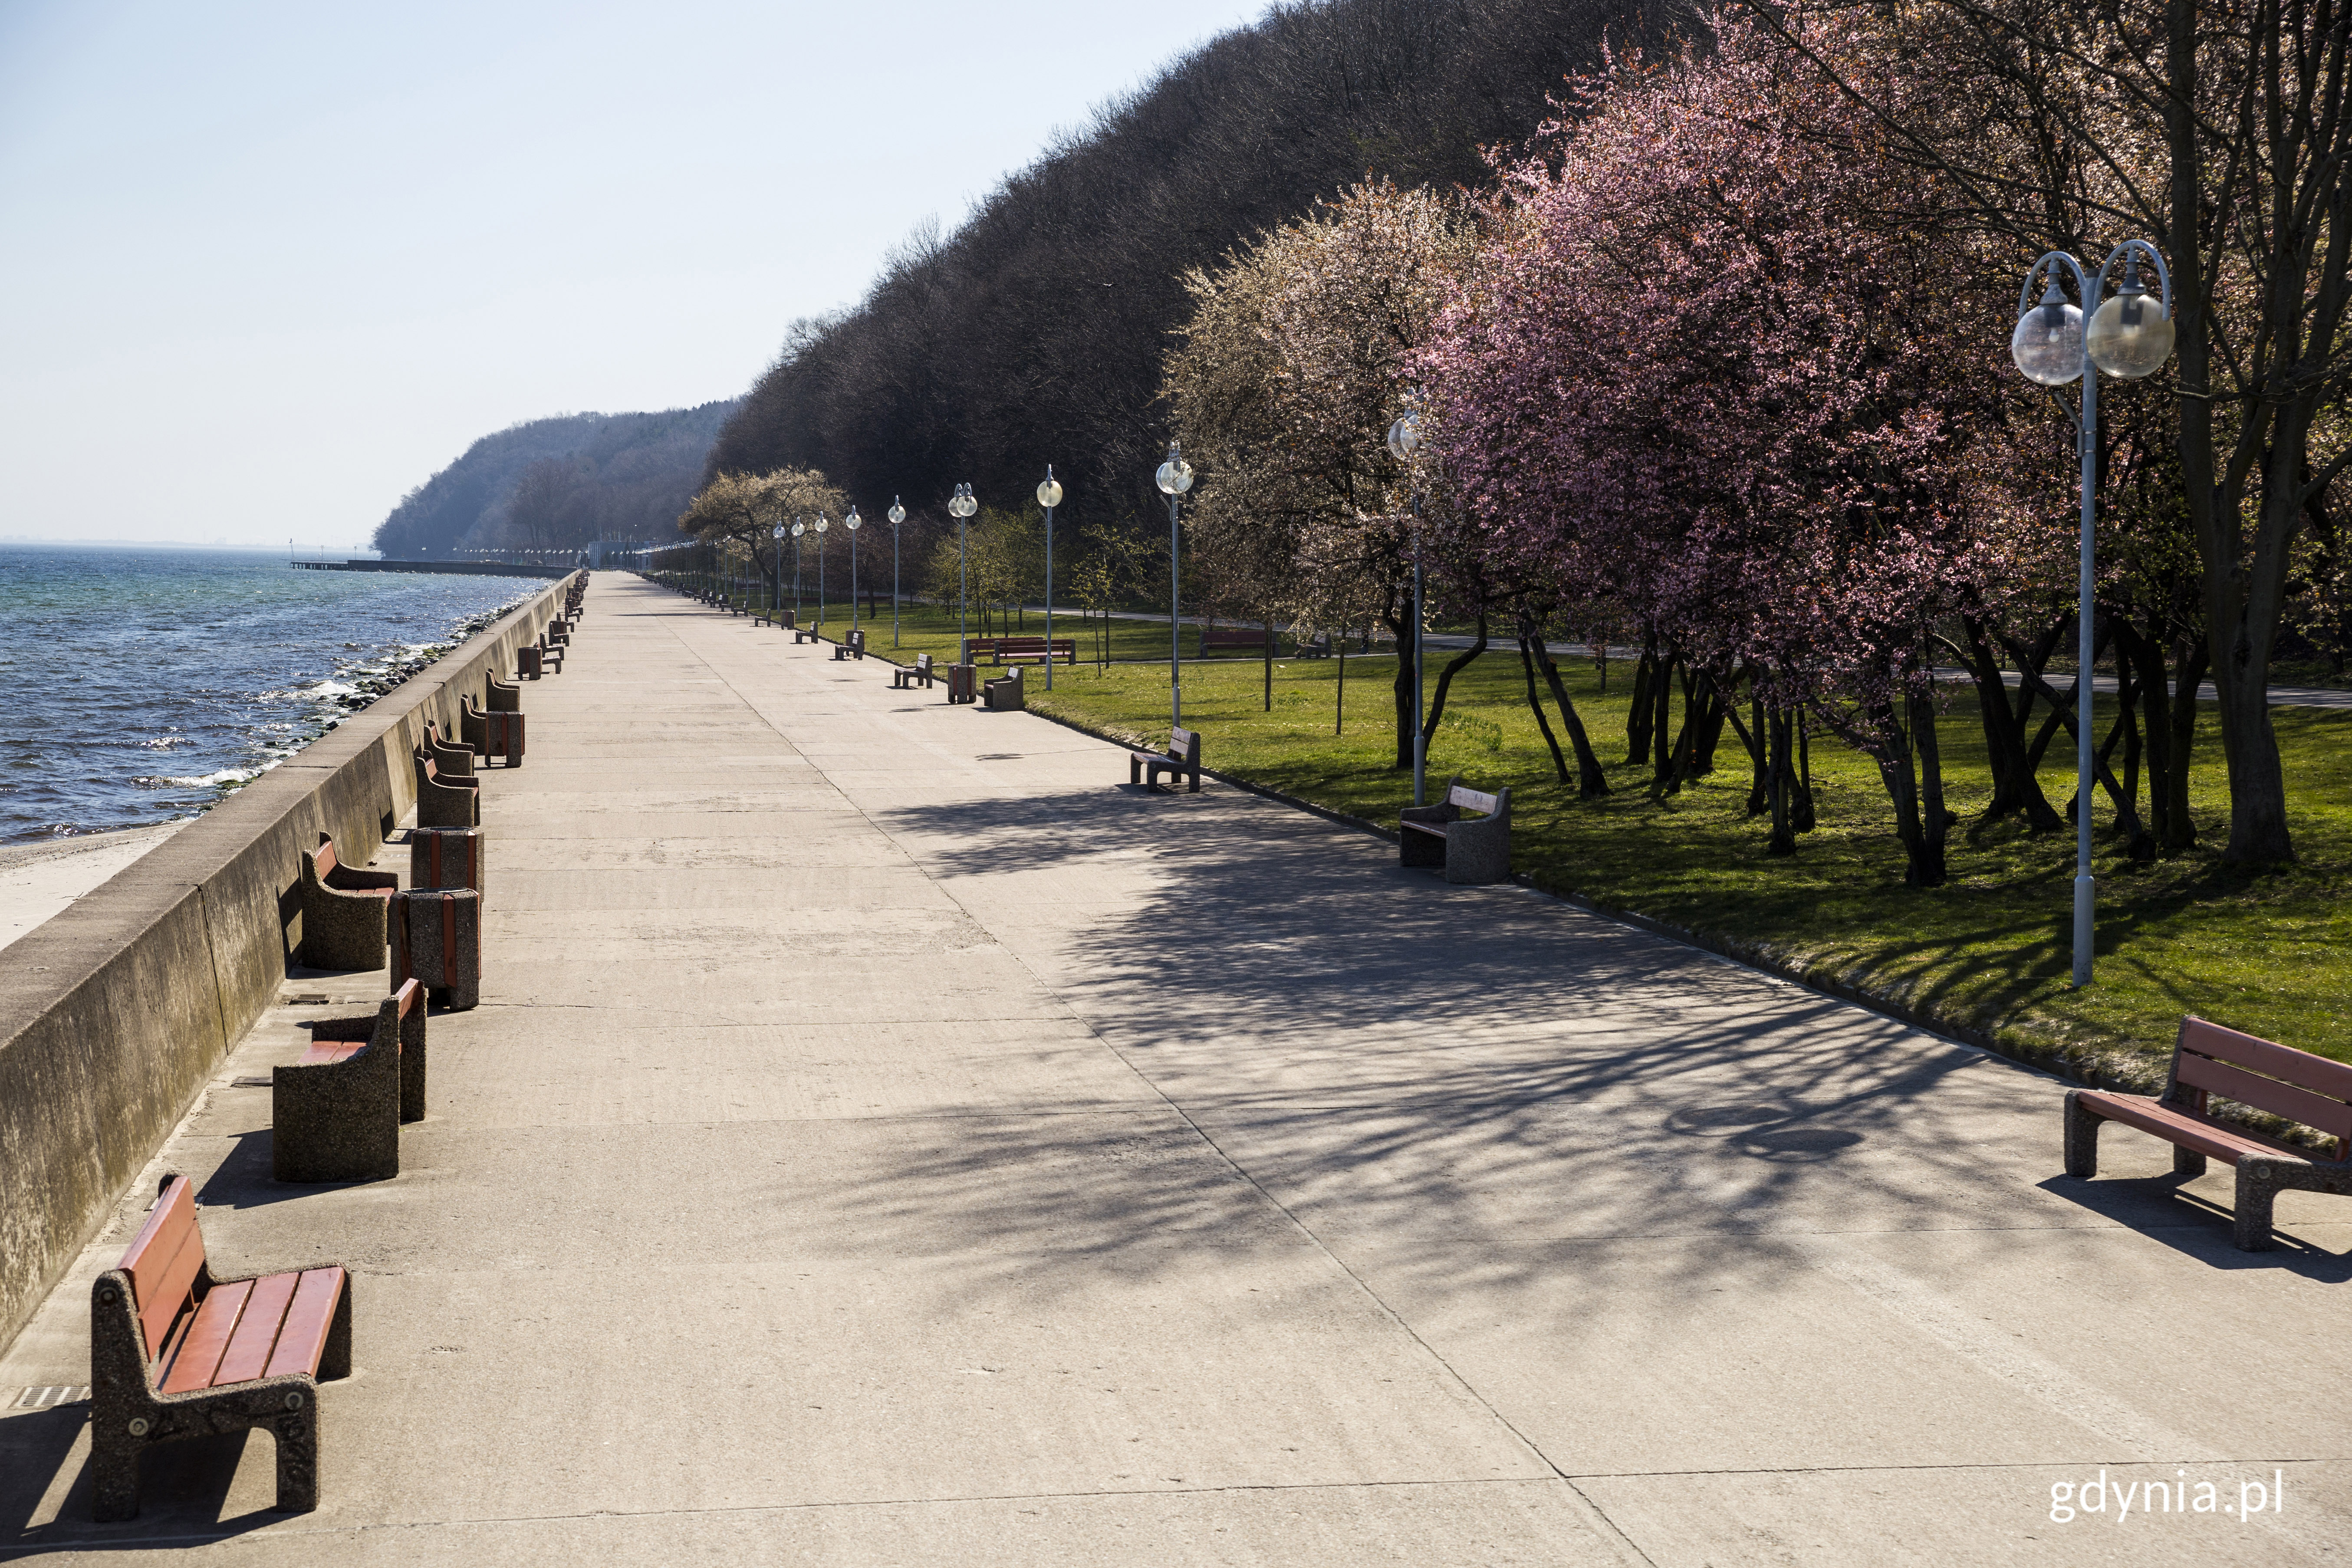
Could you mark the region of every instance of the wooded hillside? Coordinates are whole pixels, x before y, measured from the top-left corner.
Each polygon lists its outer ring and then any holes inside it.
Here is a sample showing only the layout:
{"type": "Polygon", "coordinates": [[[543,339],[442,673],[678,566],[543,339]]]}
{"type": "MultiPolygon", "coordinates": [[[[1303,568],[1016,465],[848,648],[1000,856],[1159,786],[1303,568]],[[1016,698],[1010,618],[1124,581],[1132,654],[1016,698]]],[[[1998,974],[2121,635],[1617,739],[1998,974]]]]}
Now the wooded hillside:
{"type": "Polygon", "coordinates": [[[669,537],[692,494],[713,441],[738,399],[654,413],[581,414],[524,422],[475,441],[459,458],[407,494],[376,531],[373,543],[388,556],[413,559],[446,555],[456,548],[561,547],[602,538],[650,540],[669,537]]]}
{"type": "Polygon", "coordinates": [[[1262,22],[1206,43],[1004,183],[953,236],[919,231],[899,248],[863,303],[841,315],[796,322],[777,359],[723,430],[706,473],[819,468],[868,510],[900,493],[916,511],[937,511],[958,481],[971,481],[985,503],[1023,503],[1050,461],[1068,487],[1068,521],[1095,523],[1142,515],[1170,424],[1158,397],[1170,334],[1191,310],[1181,274],[1371,174],[1411,185],[1486,182],[1483,144],[1523,142],[1570,74],[1598,68],[1605,39],[1618,49],[1691,26],[1685,5],[1643,11],[1616,0],[1316,0],[1276,7],[1262,22]]]}

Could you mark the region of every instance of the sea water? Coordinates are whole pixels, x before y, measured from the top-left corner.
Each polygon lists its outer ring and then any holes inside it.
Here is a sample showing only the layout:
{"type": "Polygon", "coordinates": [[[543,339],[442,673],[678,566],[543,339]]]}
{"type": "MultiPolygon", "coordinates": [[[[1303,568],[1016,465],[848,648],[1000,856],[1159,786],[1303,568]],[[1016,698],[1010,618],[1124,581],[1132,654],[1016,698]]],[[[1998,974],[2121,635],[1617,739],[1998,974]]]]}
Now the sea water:
{"type": "Polygon", "coordinates": [[[536,579],[299,570],[279,552],[0,544],[0,843],[18,843],[154,824],[199,812],[308,744],[516,601],[547,585],[536,579]]]}

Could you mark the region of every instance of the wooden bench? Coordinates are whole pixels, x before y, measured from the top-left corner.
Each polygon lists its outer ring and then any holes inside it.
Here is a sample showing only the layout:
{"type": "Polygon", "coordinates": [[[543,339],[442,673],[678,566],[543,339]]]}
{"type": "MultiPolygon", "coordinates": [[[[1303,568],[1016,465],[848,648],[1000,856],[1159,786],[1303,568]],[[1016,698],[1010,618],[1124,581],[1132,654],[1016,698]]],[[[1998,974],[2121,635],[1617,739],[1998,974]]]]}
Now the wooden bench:
{"type": "Polygon", "coordinates": [[[1179,727],[1172,729],[1171,744],[1166,752],[1129,751],[1130,785],[1140,782],[1148,788],[1157,788],[1159,775],[1164,772],[1172,777],[1190,775],[1189,792],[1199,793],[1201,786],[1201,736],[1198,732],[1179,727]]]}
{"type": "Polygon", "coordinates": [[[1200,657],[1207,658],[1212,649],[1247,647],[1264,650],[1269,647],[1269,634],[1263,630],[1241,626],[1222,628],[1210,625],[1201,628],[1200,657]]]}
{"type": "Polygon", "coordinates": [[[853,629],[840,644],[835,645],[833,655],[834,660],[838,661],[852,658],[861,660],[866,657],[866,632],[862,629],[853,629]]]}
{"type": "Polygon", "coordinates": [[[425,827],[469,827],[480,826],[478,781],[472,778],[457,779],[443,777],[436,762],[420,748],[413,753],[416,780],[417,810],[416,826],[425,827]]]}
{"type": "Polygon", "coordinates": [[[1025,705],[1024,669],[1016,666],[1005,676],[984,683],[983,691],[984,706],[991,710],[1024,710],[1025,705]]]}
{"type": "Polygon", "coordinates": [[[300,853],[299,898],[304,923],[300,950],[304,965],[321,970],[373,970],[383,962],[386,948],[385,901],[398,888],[398,878],[392,873],[351,869],[339,863],[331,836],[320,833],[319,847],[300,853]]]}
{"type": "Polygon", "coordinates": [[[116,1267],[100,1275],[93,1286],[91,1331],[91,1462],[94,1516],[101,1523],[137,1517],[141,1455],[154,1445],[260,1428],[274,1434],[278,1510],[302,1513],[317,1508],[318,1434],[317,1384],[351,1374],[352,1298],[349,1276],[340,1265],[235,1279],[217,1279],[209,1271],[189,1178],[168,1175],[147,1221],[116,1267]]]}
{"type": "Polygon", "coordinates": [[[1074,667],[1076,661],[1076,639],[1057,637],[1049,640],[1041,636],[1010,636],[989,638],[966,638],[966,662],[977,662],[977,654],[987,652],[992,664],[1000,667],[1010,664],[1061,662],[1074,667]]]}
{"type": "Polygon", "coordinates": [[[275,1180],[298,1184],[387,1180],[399,1173],[399,1125],[425,1117],[426,1079],[426,1010],[421,984],[408,978],[370,1015],[310,1021],[312,1043],[297,1063],[273,1068],[272,1164],[275,1180]]]}
{"type": "Polygon", "coordinates": [[[565,647],[549,641],[544,632],[538,638],[538,646],[541,658],[542,666],[551,664],[556,674],[562,674],[566,653],[565,647]]]}
{"type": "Polygon", "coordinates": [[[793,629],[795,626],[796,619],[794,611],[785,608],[773,608],[759,612],[754,617],[757,624],[793,629]]]}
{"type": "Polygon", "coordinates": [[[813,627],[803,627],[794,624],[791,628],[793,632],[795,644],[822,641],[819,633],[813,627]]]}
{"type": "Polygon", "coordinates": [[[435,721],[426,719],[423,727],[423,745],[444,774],[452,777],[470,777],[474,775],[477,754],[470,743],[450,738],[440,731],[435,721]]]}
{"type": "Polygon", "coordinates": [[[407,841],[410,854],[409,886],[413,891],[464,887],[485,892],[484,835],[480,828],[416,828],[410,831],[407,841]]]}
{"type": "Polygon", "coordinates": [[[2098,1134],[2102,1121],[2115,1121],[2172,1142],[2176,1173],[2189,1177],[2203,1174],[2209,1158],[2219,1158],[2236,1167],[2234,1245],[2248,1252],[2271,1249],[2275,1194],[2288,1188],[2352,1195],[2352,1067],[2190,1016],[2183,1017],[2165,1090],[2156,1098],[2075,1089],[2064,1098],[2064,1167],[2068,1176],[2087,1179],[2096,1175],[2098,1134]],[[2333,1161],[2213,1116],[2210,1098],[2218,1096],[2326,1133],[2335,1139],[2333,1161]]]}
{"type": "Polygon", "coordinates": [[[1463,787],[1458,774],[1450,780],[1443,803],[1426,807],[1405,807],[1401,815],[1400,865],[1441,869],[1447,882],[1485,885],[1509,879],[1509,790],[1492,795],[1463,787]],[[1465,817],[1465,810],[1485,814],[1475,818],[1465,817]]]}
{"type": "Polygon", "coordinates": [[[933,655],[924,653],[917,656],[913,665],[898,667],[893,672],[893,689],[930,688],[934,682],[933,655]]]}
{"type": "Polygon", "coordinates": [[[481,894],[470,888],[403,891],[388,901],[389,969],[394,984],[418,980],[453,1011],[469,1010],[478,1005],[480,990],[481,894]]]}
{"type": "Polygon", "coordinates": [[[509,768],[520,766],[525,751],[525,716],[519,710],[485,710],[476,705],[469,693],[460,695],[460,730],[465,741],[482,761],[499,756],[509,768]]]}

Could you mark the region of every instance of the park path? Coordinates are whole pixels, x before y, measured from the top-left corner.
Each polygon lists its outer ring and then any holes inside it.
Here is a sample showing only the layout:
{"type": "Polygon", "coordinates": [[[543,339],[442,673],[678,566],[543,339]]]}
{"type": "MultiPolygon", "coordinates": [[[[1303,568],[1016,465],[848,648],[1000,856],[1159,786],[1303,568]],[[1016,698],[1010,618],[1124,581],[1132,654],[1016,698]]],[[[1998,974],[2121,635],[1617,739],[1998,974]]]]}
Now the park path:
{"type": "MultiPolygon", "coordinates": [[[[156,1164],[197,1174],[214,1256],[232,1268],[342,1259],[355,1270],[357,1374],[322,1397],[322,1508],[274,1516],[266,1437],[159,1455],[135,1525],[90,1525],[79,1408],[0,1415],[0,1554],[131,1554],[217,1542],[250,1563],[594,1563],[1579,1564],[2341,1563],[2352,1489],[2345,1422],[2352,1205],[2291,1194],[2279,1207],[2288,1247],[2256,1258],[2229,1247],[2226,1174],[2176,1187],[2160,1147],[2115,1132],[2104,1184],[2060,1179],[2058,1083],[1513,887],[1463,889],[1395,868],[1392,846],[1226,787],[1178,796],[1129,790],[1119,752],[1033,715],[972,711],[631,579],[602,574],[566,673],[529,687],[530,761],[483,784],[490,850],[483,1006],[432,1019],[432,1117],[406,1130],[397,1181],[318,1190],[268,1181],[268,1091],[234,1082],[299,1054],[299,998],[380,994],[382,975],[295,976],[156,1164]],[[2284,1480],[2283,1515],[2051,1516],[2052,1486],[2284,1480]]],[[[138,1220],[133,1197],[5,1358],[5,1387],[86,1382],[88,1288],[138,1220]]]]}

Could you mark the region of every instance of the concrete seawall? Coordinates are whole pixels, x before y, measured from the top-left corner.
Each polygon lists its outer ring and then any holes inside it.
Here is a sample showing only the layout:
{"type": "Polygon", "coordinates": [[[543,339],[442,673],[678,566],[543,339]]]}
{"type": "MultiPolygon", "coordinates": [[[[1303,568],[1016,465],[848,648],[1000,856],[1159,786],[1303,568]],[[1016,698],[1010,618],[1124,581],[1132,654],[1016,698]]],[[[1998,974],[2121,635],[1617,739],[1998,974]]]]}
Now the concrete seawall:
{"type": "Polygon", "coordinates": [[[372,857],[415,800],[410,753],[428,719],[455,732],[461,695],[481,699],[486,675],[506,674],[558,609],[560,583],[252,783],[56,918],[0,952],[0,1345],[5,1345],[105,1215],[112,1198],[158,1148],[225,1055],[269,1005],[302,936],[296,894],[299,852],[328,832],[353,864],[372,857]]]}

